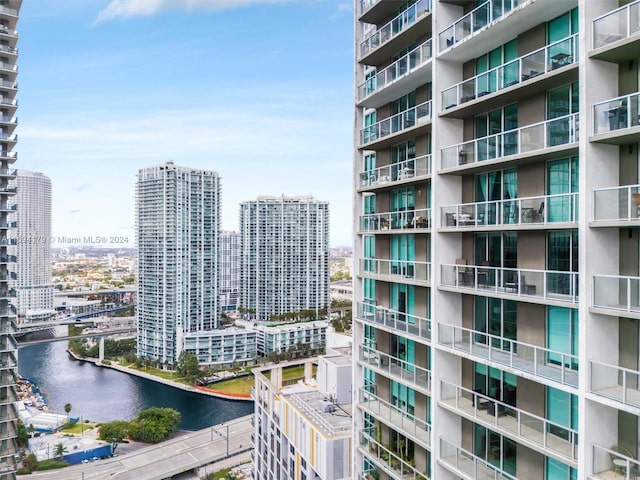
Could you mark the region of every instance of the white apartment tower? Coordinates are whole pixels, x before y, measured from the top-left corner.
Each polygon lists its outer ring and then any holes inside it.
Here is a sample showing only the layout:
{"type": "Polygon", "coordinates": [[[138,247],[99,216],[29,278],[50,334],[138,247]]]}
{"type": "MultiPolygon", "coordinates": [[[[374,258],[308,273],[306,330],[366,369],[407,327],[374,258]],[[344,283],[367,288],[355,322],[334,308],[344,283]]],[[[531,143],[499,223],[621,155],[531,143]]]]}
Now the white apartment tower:
{"type": "Polygon", "coordinates": [[[640,1],[584,0],[355,0],[355,219],[354,338],[355,438],[355,478],[404,479],[514,478],[554,480],[636,478],[640,475],[640,223],[640,1]]]}
{"type": "Polygon", "coordinates": [[[13,293],[10,287],[11,280],[15,275],[15,257],[9,254],[8,247],[12,242],[8,233],[9,198],[15,194],[15,187],[9,186],[9,181],[15,178],[16,172],[11,166],[18,158],[14,148],[18,139],[14,133],[17,123],[16,111],[18,42],[17,24],[22,0],[4,0],[0,9],[0,348],[0,480],[15,480],[16,476],[18,447],[16,442],[17,436],[16,385],[18,373],[17,360],[17,346],[14,336],[16,315],[12,305],[13,293]]]}
{"type": "Polygon", "coordinates": [[[275,315],[312,310],[318,315],[321,310],[329,306],[329,210],[328,202],[315,200],[312,196],[290,197],[274,197],[260,196],[257,200],[243,202],[240,206],[241,262],[241,288],[238,306],[251,312],[258,321],[268,321],[275,315]]]}
{"type": "Polygon", "coordinates": [[[16,291],[15,303],[20,321],[39,320],[45,319],[54,313],[53,305],[54,289],[51,279],[51,232],[52,188],[50,178],[41,173],[18,170],[16,178],[9,183],[17,189],[17,194],[11,199],[10,204],[13,209],[11,218],[17,225],[10,235],[15,237],[15,249],[17,263],[16,277],[12,284],[16,291]]]}
{"type": "Polygon", "coordinates": [[[138,262],[137,355],[153,359],[170,366],[174,364],[184,347],[184,333],[206,331],[217,328],[218,310],[218,246],[220,214],[220,180],[217,172],[180,167],[168,162],[164,164],[139,170],[136,185],[136,238],[139,258],[138,262]]]}
{"type": "Polygon", "coordinates": [[[219,289],[220,307],[223,312],[230,311],[236,311],[240,286],[240,266],[241,244],[241,238],[239,232],[222,231],[220,235],[219,270],[220,280],[219,289]]]}

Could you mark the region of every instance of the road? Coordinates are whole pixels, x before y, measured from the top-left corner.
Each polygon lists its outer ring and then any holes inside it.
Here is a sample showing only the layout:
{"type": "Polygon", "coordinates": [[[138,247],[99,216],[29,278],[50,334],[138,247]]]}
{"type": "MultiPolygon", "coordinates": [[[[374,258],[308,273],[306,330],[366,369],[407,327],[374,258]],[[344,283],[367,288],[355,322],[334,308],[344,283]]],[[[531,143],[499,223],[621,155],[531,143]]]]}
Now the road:
{"type": "MultiPolygon", "coordinates": [[[[33,473],[20,477],[31,480],[162,480],[198,467],[224,460],[231,456],[252,450],[250,435],[253,430],[250,415],[230,422],[187,434],[154,446],[144,448],[132,453],[87,464],[74,465],[60,470],[33,473]]],[[[215,470],[215,464],[207,468],[211,472],[215,470]]]]}

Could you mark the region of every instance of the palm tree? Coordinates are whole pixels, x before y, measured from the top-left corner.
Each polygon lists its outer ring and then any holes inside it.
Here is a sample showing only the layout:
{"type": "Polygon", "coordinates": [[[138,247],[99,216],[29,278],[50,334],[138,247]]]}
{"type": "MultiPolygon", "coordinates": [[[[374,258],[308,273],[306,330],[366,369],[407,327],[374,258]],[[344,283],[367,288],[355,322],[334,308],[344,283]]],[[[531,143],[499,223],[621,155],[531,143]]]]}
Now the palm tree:
{"type": "Polygon", "coordinates": [[[62,459],[65,453],[68,453],[68,450],[66,446],[61,442],[57,444],[56,444],[54,452],[54,458],[58,458],[62,459]]]}
{"type": "Polygon", "coordinates": [[[66,413],[69,420],[69,414],[72,408],[72,405],[70,403],[66,403],[64,406],[64,410],[66,413]]]}

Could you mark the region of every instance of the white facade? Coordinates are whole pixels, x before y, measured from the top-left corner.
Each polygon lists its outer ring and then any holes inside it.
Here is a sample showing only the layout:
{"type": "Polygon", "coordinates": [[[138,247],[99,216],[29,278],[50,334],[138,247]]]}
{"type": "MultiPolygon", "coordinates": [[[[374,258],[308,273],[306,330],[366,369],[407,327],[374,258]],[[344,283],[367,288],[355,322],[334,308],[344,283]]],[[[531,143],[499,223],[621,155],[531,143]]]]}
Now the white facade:
{"type": "Polygon", "coordinates": [[[307,345],[311,349],[316,349],[323,348],[326,344],[326,337],[328,326],[328,322],[323,320],[321,321],[290,323],[271,325],[240,320],[235,323],[242,326],[257,333],[257,350],[260,355],[266,356],[274,352],[279,353],[286,352],[289,348],[300,345],[307,345]]]}
{"type": "Polygon", "coordinates": [[[235,232],[222,231],[220,235],[220,243],[219,266],[220,283],[219,287],[220,297],[220,307],[223,312],[230,311],[234,311],[237,309],[240,286],[240,266],[241,244],[241,237],[239,233],[235,232]]]}
{"type": "Polygon", "coordinates": [[[12,249],[16,256],[16,279],[11,283],[17,292],[15,301],[20,321],[39,320],[53,313],[54,289],[51,279],[51,232],[52,188],[50,178],[41,173],[18,170],[16,178],[9,183],[18,191],[10,202],[12,212],[9,219],[17,225],[11,234],[15,239],[15,245],[12,249]]]}
{"type": "Polygon", "coordinates": [[[206,331],[216,328],[218,319],[218,248],[220,213],[220,181],[217,172],[179,167],[168,161],[164,164],[139,170],[136,188],[136,235],[138,254],[137,354],[170,365],[174,364],[183,348],[184,333],[206,331]]]}
{"type": "Polygon", "coordinates": [[[354,278],[355,433],[360,441],[355,450],[355,478],[401,479],[519,478],[552,480],[634,478],[640,473],[640,408],[638,382],[640,375],[640,234],[640,116],[640,2],[598,0],[412,1],[356,0],[355,7],[355,84],[354,215],[356,274],[354,278]]]}
{"type": "Polygon", "coordinates": [[[301,479],[334,480],[351,478],[352,449],[351,386],[351,353],[341,353],[318,358],[317,382],[312,373],[312,359],[301,362],[292,362],[253,370],[256,379],[253,393],[255,404],[253,446],[254,480],[281,479],[301,479]],[[304,365],[304,379],[287,386],[283,386],[283,369],[300,367],[304,365]],[[328,383],[332,389],[324,389],[328,383]]]}
{"type": "Polygon", "coordinates": [[[257,349],[257,332],[233,327],[221,330],[205,331],[185,333],[184,338],[184,350],[197,356],[199,361],[200,365],[222,365],[231,366],[236,362],[239,364],[247,364],[253,362],[255,358],[257,349]]]}
{"type": "Polygon", "coordinates": [[[240,228],[242,248],[241,265],[241,288],[238,306],[253,313],[258,321],[269,321],[272,316],[309,310],[317,312],[329,306],[329,215],[328,202],[316,200],[309,196],[301,197],[260,197],[256,200],[240,203],[240,228]]]}

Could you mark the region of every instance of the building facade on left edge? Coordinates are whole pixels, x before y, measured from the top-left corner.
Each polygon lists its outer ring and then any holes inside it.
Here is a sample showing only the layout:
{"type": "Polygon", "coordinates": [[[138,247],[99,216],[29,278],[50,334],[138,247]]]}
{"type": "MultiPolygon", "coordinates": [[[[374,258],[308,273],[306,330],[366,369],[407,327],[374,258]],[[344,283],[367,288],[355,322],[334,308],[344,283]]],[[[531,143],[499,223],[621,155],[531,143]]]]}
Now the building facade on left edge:
{"type": "Polygon", "coordinates": [[[2,98],[0,105],[0,220],[0,285],[0,363],[0,431],[0,480],[15,479],[17,466],[17,414],[15,406],[17,399],[15,387],[18,373],[17,362],[17,345],[14,337],[15,325],[15,315],[11,303],[10,279],[14,273],[14,258],[9,256],[8,247],[9,243],[7,223],[9,197],[15,194],[15,189],[7,184],[17,173],[10,167],[18,156],[13,151],[18,137],[13,133],[17,125],[16,113],[17,107],[17,48],[18,34],[16,28],[22,0],[5,0],[0,8],[0,94],[2,98]]]}
{"type": "Polygon", "coordinates": [[[10,226],[16,225],[10,235],[15,238],[15,246],[10,247],[15,253],[17,262],[16,277],[11,283],[17,293],[13,303],[17,309],[19,322],[45,320],[55,313],[53,304],[54,290],[51,275],[52,258],[51,253],[51,230],[52,190],[51,179],[41,173],[22,170],[18,170],[16,178],[10,181],[10,185],[16,187],[17,193],[8,203],[11,207],[10,226]]]}
{"type": "Polygon", "coordinates": [[[137,340],[137,356],[151,359],[170,367],[174,365],[184,347],[185,337],[192,335],[202,336],[207,332],[216,333],[219,312],[218,301],[218,246],[220,226],[220,178],[216,172],[182,167],[168,163],[139,170],[136,187],[136,239],[139,255],[138,277],[137,340]]]}

